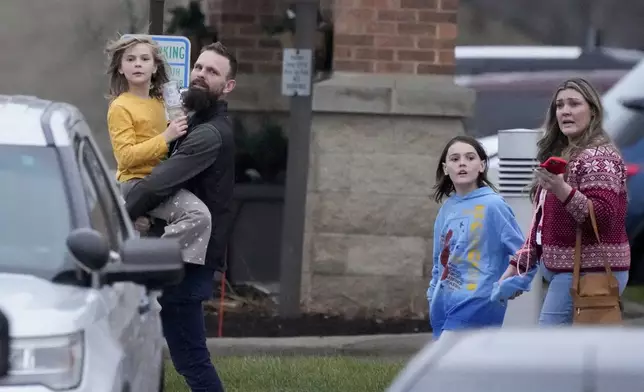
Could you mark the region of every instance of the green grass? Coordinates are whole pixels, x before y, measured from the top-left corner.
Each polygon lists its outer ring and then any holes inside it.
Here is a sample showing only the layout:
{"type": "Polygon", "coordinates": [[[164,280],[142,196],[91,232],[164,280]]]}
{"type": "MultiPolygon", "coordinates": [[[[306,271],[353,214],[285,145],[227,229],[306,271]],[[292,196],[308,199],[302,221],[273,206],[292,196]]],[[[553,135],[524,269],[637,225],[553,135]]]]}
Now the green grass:
{"type": "Polygon", "coordinates": [[[630,301],[642,304],[644,304],[644,286],[627,286],[623,294],[623,298],[630,301]]]}
{"type": "MultiPolygon", "coordinates": [[[[213,361],[227,392],[331,392],[376,392],[385,390],[404,366],[404,360],[386,360],[346,357],[285,357],[251,356],[249,357],[236,357],[214,358],[213,361]]],[[[189,392],[188,388],[181,377],[175,371],[172,365],[169,361],[167,364],[165,392],[189,392]]]]}

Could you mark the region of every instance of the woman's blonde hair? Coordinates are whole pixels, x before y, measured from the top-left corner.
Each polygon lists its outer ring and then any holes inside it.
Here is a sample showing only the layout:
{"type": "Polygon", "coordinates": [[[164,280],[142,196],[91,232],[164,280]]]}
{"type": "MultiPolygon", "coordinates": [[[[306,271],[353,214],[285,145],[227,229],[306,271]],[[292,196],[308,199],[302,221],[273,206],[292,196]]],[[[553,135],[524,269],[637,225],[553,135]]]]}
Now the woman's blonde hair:
{"type": "Polygon", "coordinates": [[[107,73],[109,77],[109,89],[108,98],[112,100],[128,90],[128,83],[125,77],[119,71],[125,51],[138,44],[145,44],[150,47],[153,57],[154,62],[157,68],[156,72],[152,75],[150,89],[150,96],[160,99],[162,99],[162,85],[169,81],[168,71],[169,67],[165,60],[158,45],[150,37],[143,35],[129,35],[127,36],[122,36],[117,40],[109,42],[105,50],[108,57],[108,64],[107,73]]]}
{"type": "MultiPolygon", "coordinates": [[[[610,139],[603,129],[603,109],[600,97],[595,88],[587,80],[580,78],[573,78],[565,81],[559,85],[555,92],[548,108],[545,121],[542,127],[544,134],[537,144],[538,149],[537,158],[541,164],[551,157],[561,157],[567,160],[573,159],[578,153],[585,149],[610,143],[610,139]],[[590,106],[590,121],[587,129],[572,141],[560,130],[556,115],[556,104],[557,96],[562,90],[571,89],[577,91],[590,106]]],[[[532,182],[530,194],[534,198],[537,188],[536,180],[532,182]]]]}

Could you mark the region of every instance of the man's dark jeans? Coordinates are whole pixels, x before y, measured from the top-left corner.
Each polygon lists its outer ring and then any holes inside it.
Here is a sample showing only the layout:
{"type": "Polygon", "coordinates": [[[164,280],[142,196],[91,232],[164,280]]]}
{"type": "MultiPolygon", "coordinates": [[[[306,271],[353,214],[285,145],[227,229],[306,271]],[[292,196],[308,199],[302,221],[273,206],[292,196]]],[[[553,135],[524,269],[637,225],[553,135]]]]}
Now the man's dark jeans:
{"type": "Polygon", "coordinates": [[[161,319],[164,333],[173,363],[178,373],[184,377],[192,392],[224,392],[223,386],[213,365],[206,344],[206,337],[202,302],[212,296],[214,274],[214,270],[208,267],[189,264],[185,264],[185,277],[179,285],[167,288],[159,299],[161,306],[161,319]]]}

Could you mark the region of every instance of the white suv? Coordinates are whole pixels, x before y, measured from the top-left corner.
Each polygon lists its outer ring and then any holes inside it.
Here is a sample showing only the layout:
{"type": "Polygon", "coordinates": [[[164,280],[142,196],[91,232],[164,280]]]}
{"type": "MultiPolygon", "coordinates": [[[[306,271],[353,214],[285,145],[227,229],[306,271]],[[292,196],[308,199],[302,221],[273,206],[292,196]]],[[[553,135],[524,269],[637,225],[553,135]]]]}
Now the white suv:
{"type": "Polygon", "coordinates": [[[150,307],[152,293],[180,280],[183,273],[179,245],[175,242],[158,239],[141,239],[135,237],[131,221],[119,200],[119,194],[83,117],[77,109],[69,105],[20,96],[0,96],[0,201],[0,308],[9,318],[11,337],[9,376],[0,379],[0,392],[90,391],[95,392],[155,392],[163,389],[163,339],[158,311],[150,307]]]}

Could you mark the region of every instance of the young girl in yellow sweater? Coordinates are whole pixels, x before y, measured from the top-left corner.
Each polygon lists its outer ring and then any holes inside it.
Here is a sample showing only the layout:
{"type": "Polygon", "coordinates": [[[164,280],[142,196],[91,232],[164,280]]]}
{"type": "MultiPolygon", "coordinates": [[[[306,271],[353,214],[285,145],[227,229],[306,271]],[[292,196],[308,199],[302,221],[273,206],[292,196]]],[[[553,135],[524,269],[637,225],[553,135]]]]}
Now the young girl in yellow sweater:
{"type": "MultiPolygon", "coordinates": [[[[107,117],[108,128],[117,166],[117,179],[121,184],[121,190],[125,196],[136,183],[149,174],[168,155],[170,143],[187,133],[187,118],[182,116],[168,124],[162,97],[162,85],[170,80],[167,73],[168,68],[156,43],[146,36],[129,36],[118,40],[109,44],[106,51],[109,58],[108,74],[110,79],[109,89],[110,101],[107,117]]],[[[182,247],[184,262],[204,265],[206,251],[211,229],[211,218],[209,210],[202,201],[189,191],[182,189],[172,197],[150,212],[150,216],[167,222],[164,237],[177,239],[182,247]]]]}

